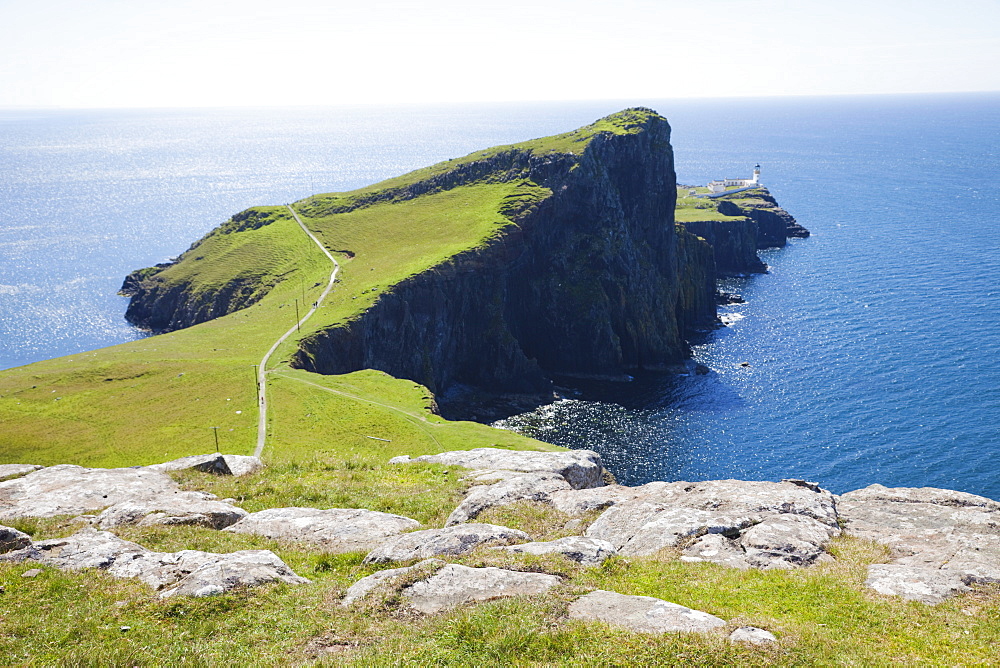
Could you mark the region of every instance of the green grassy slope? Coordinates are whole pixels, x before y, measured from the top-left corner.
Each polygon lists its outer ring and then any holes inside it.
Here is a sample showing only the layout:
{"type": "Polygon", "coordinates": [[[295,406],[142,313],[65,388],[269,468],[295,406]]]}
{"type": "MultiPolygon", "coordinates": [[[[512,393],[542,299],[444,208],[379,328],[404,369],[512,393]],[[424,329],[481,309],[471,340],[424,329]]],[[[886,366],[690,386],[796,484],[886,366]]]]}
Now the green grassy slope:
{"type": "MultiPolygon", "coordinates": [[[[251,286],[260,300],[247,308],[190,328],[130,343],[0,372],[0,462],[66,463],[107,467],[144,464],[214,449],[214,426],[223,452],[249,454],[256,439],[256,405],[253,367],[274,340],[295,323],[296,299],[301,313],[319,296],[330,274],[330,264],[282,207],[258,207],[215,229],[168,268],[144,270],[143,274],[164,285],[186,284],[191,295],[209,294],[237,281],[251,286]]],[[[342,267],[338,284],[312,320],[272,357],[276,366],[285,365],[301,336],[355,318],[399,281],[436,265],[461,252],[482,245],[511,226],[517,210],[548,197],[548,191],[528,181],[496,182],[484,180],[411,199],[389,199],[351,209],[358,199],[410,185],[506,151],[581,153],[598,133],[635,133],[649,112],[628,111],[564,135],[478,152],[349,193],[316,196],[295,204],[305,222],[331,251],[337,251],[342,267]]],[[[296,434],[307,391],[287,378],[273,381],[271,431],[282,446],[264,455],[282,457],[309,450],[303,443],[333,442],[354,428],[357,415],[375,412],[371,426],[392,433],[400,414],[361,400],[384,403],[400,394],[395,380],[387,377],[369,378],[360,399],[349,402],[326,393],[311,397],[310,404],[338,401],[342,407],[300,439],[296,434]]],[[[426,430],[405,443],[421,452],[440,450],[441,443],[469,447],[502,442],[508,447],[549,448],[546,444],[472,424],[451,425],[456,438],[427,439],[426,430]]],[[[407,401],[421,403],[426,390],[410,387],[407,401]]],[[[343,446],[347,451],[374,443],[370,441],[343,446]]],[[[429,420],[436,420],[422,407],[414,410],[429,420]]],[[[330,379],[314,378],[321,385],[330,379]]]]}
{"type": "MultiPolygon", "coordinates": [[[[557,557],[520,556],[484,549],[454,561],[560,574],[564,583],[547,597],[495,601],[433,616],[410,615],[393,602],[348,610],[339,605],[346,587],[382,566],[362,565],[363,554],[329,555],[301,546],[185,525],[117,528],[122,537],[161,551],[271,549],[313,584],[298,587],[270,586],[199,599],[158,599],[148,586],[95,571],[62,572],[47,567],[35,578],[21,577],[34,563],[0,565],[0,665],[241,665],[441,665],[468,666],[549,665],[993,665],[1000,640],[1000,586],[983,587],[934,607],[883,597],[863,587],[866,563],[886,560],[885,549],[858,540],[834,539],[832,563],[795,571],[744,571],[679,561],[672,552],[652,558],[615,558],[590,569],[557,557]],[[744,623],[765,627],[780,637],[776,647],[732,646],[723,635],[668,634],[649,636],[567,619],[571,598],[595,588],[660,597],[730,619],[726,632],[744,623]]],[[[281,207],[261,207],[270,224],[242,231],[219,229],[160,276],[165,281],[190,282],[197,291],[213,291],[238,276],[262,286],[262,299],[249,308],[188,329],[117,346],[0,372],[0,462],[110,466],[145,464],[214,449],[212,426],[218,426],[222,452],[247,454],[256,438],[254,363],[295,320],[294,303],[316,300],[331,271],[327,260],[281,207]]],[[[271,417],[265,471],[241,480],[191,472],[176,474],[183,486],[231,498],[250,512],[280,506],[361,507],[407,515],[429,526],[441,526],[465,486],[451,468],[433,465],[387,466],[389,456],[493,445],[515,448],[549,448],[553,446],[473,423],[447,422],[429,411],[433,398],[424,387],[374,371],[324,377],[287,367],[294,339],[275,356],[269,383],[271,417]]],[[[517,221],[505,213],[549,195],[532,183],[476,183],[410,200],[387,200],[351,211],[344,204],[419,181],[510,148],[485,151],[350,193],[318,196],[300,203],[308,226],[341,258],[341,281],[302,335],[354,317],[397,282],[506,231],[517,221]]],[[[565,535],[566,516],[536,504],[490,510],[480,519],[524,530],[540,541],[565,535]]],[[[628,112],[576,132],[519,145],[520,150],[580,152],[600,132],[633,132],[637,112],[628,112]]],[[[13,522],[37,539],[68,535],[81,526],[68,518],[13,522]]]]}

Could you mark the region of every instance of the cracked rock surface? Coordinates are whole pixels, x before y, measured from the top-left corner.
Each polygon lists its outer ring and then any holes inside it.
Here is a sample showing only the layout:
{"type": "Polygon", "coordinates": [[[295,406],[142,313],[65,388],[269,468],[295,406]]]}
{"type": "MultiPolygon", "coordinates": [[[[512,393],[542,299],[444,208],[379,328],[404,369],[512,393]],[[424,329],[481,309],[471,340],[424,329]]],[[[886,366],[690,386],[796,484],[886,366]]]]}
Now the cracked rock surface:
{"type": "Polygon", "coordinates": [[[472,568],[456,564],[450,564],[443,567],[430,577],[405,588],[402,592],[410,607],[426,614],[430,614],[453,608],[466,603],[486,601],[513,596],[541,594],[558,585],[561,579],[554,575],[514,571],[492,567],[472,568]]]}
{"type": "Polygon", "coordinates": [[[365,558],[364,563],[382,563],[430,558],[442,555],[457,555],[466,553],[481,545],[507,545],[513,543],[531,541],[530,536],[524,532],[495,525],[474,523],[458,525],[441,529],[431,529],[413,532],[387,539],[384,543],[370,552],[365,558]]]}
{"type": "Polygon", "coordinates": [[[154,552],[138,544],[118,538],[109,532],[87,528],[65,538],[34,542],[24,548],[0,555],[0,561],[19,562],[31,560],[64,570],[95,568],[103,570],[116,577],[134,577],[159,590],[161,598],[177,595],[205,596],[223,593],[237,587],[252,587],[275,581],[303,585],[307,580],[298,576],[272,552],[265,550],[247,550],[224,554],[185,550],[173,553],[154,552]]]}
{"type": "Polygon", "coordinates": [[[632,631],[646,633],[683,632],[706,632],[725,625],[725,621],[708,613],[692,609],[654,597],[626,595],[604,590],[596,590],[579,598],[569,606],[569,617],[573,619],[602,622],[632,631]]]}
{"type": "Polygon", "coordinates": [[[574,450],[562,452],[548,452],[516,451],[497,448],[478,448],[465,451],[449,451],[434,455],[428,455],[411,458],[405,455],[388,460],[392,465],[413,462],[435,463],[459,466],[475,470],[502,471],[512,471],[534,473],[553,473],[565,479],[573,489],[580,489],[604,486],[605,470],[600,456],[595,452],[588,450],[574,450]]]}
{"type": "Polygon", "coordinates": [[[373,550],[390,538],[419,527],[418,521],[398,515],[361,509],[335,509],[319,510],[310,508],[288,507],[265,510],[250,514],[226,529],[227,532],[259,535],[278,540],[307,542],[333,553],[373,550]]]}

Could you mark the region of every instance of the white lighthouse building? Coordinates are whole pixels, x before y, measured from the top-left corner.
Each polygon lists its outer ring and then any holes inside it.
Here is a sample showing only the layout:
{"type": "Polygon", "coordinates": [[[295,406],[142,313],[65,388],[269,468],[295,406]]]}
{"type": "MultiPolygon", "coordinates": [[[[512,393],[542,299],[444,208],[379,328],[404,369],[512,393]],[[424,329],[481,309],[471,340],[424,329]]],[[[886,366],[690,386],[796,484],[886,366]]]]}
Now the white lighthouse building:
{"type": "Polygon", "coordinates": [[[714,180],[710,182],[707,187],[711,193],[717,193],[725,191],[728,187],[744,188],[757,186],[760,182],[760,165],[756,164],[753,170],[753,174],[751,178],[739,179],[732,179],[714,180]]]}

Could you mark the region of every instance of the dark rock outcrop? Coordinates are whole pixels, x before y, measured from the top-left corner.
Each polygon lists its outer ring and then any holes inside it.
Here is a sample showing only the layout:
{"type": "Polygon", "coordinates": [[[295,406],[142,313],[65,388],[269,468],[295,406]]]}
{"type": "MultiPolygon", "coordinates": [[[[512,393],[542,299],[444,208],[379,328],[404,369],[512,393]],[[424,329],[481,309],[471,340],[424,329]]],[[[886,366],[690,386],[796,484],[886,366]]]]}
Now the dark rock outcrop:
{"type": "MultiPolygon", "coordinates": [[[[768,266],[757,256],[758,244],[758,226],[756,222],[741,218],[725,221],[713,220],[685,222],[683,225],[687,231],[700,237],[712,246],[718,275],[738,275],[752,273],[765,273],[768,266]]],[[[724,204],[732,204],[724,201],[719,203],[720,213],[724,204]]],[[[728,215],[742,216],[743,212],[728,215]]]]}
{"type": "Polygon", "coordinates": [[[526,179],[553,192],[551,196],[513,217],[518,226],[483,249],[466,252],[397,285],[357,320],[304,339],[293,365],[327,375],[372,368],[425,384],[446,404],[449,390],[463,386],[551,397],[550,375],[621,378],[632,369],[664,369],[688,356],[685,332],[715,322],[715,270],[710,245],[672,224],[676,194],[669,124],[651,111],[641,123],[641,131],[620,135],[601,133],[593,138],[582,155],[560,154],[540,155],[519,150],[502,152],[438,178],[446,188],[468,171],[468,178],[526,179]]]}

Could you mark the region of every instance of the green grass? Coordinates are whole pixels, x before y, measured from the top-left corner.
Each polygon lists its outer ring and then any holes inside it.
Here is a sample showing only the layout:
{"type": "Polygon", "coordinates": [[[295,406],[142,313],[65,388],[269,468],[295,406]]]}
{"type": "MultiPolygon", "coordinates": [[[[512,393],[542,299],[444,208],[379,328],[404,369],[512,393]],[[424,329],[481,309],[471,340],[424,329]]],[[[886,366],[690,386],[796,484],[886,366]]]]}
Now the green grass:
{"type": "MultiPolygon", "coordinates": [[[[675,215],[675,222],[716,221],[725,221],[746,220],[745,216],[727,216],[718,212],[718,202],[714,199],[693,196],[689,194],[689,188],[677,187],[677,201],[675,215]]],[[[708,193],[708,188],[697,188],[698,194],[708,193]]],[[[735,201],[736,195],[731,198],[726,198],[735,201]]]]}
{"type": "Polygon", "coordinates": [[[435,616],[417,616],[396,605],[342,609],[338,603],[348,585],[379,568],[360,564],[362,554],[324,555],[269,540],[190,527],[150,527],[125,530],[122,536],[164,551],[189,546],[207,550],[272,549],[312,584],[298,587],[276,585],[203,599],[158,600],[148,587],[132,580],[118,580],[97,572],[61,572],[47,568],[36,578],[20,577],[32,565],[0,565],[0,649],[8,665],[242,665],[255,666],[323,663],[360,666],[419,665],[490,666],[523,665],[709,665],[988,665],[994,662],[1000,637],[1000,589],[990,586],[933,607],[883,597],[862,589],[864,566],[873,551],[858,541],[838,539],[842,562],[798,571],[741,571],[710,565],[648,559],[613,559],[598,567],[585,568],[567,561],[547,561],[482,550],[460,560],[471,565],[492,565],[557,572],[564,583],[549,596],[494,601],[435,616]],[[723,633],[646,635],[567,619],[567,607],[575,597],[594,588],[659,597],[713,613],[729,621],[723,633]],[[744,623],[768,628],[780,638],[777,647],[760,648],[729,644],[724,634],[744,623]]]}
{"type": "MultiPolygon", "coordinates": [[[[564,582],[550,597],[491,602],[436,616],[415,616],[395,604],[346,610],[338,604],[347,586],[381,567],[361,565],[362,554],[328,555],[310,547],[195,527],[127,527],[118,534],[158,551],[272,549],[312,585],[270,586],[203,599],[159,600],[148,586],[93,571],[62,572],[46,567],[35,579],[20,576],[36,564],[0,565],[0,664],[33,666],[400,665],[500,666],[515,665],[970,665],[995,663],[1000,637],[1000,590],[987,586],[934,607],[879,596],[862,587],[866,564],[886,560],[885,550],[864,541],[838,539],[832,549],[837,562],[799,571],[744,571],[680,562],[668,551],[656,559],[615,559],[588,569],[558,556],[534,557],[479,549],[456,562],[557,573],[564,582]],[[776,648],[733,647],[722,634],[649,636],[567,620],[566,609],[574,597],[595,588],[664,598],[730,619],[726,631],[744,623],[768,628],[780,637],[776,648]]],[[[467,486],[453,466],[386,464],[391,456],[488,446],[550,450],[553,446],[475,423],[447,421],[432,413],[433,398],[425,387],[372,370],[326,377],[288,368],[297,338],[356,317],[400,281],[512,231],[521,212],[539,204],[551,193],[528,181],[494,182],[488,179],[415,199],[390,196],[372,204],[366,197],[406,186],[513,148],[500,146],[347,194],[318,196],[300,203],[306,223],[342,261],[342,279],[314,320],[276,353],[269,382],[270,418],[265,471],[239,480],[186,471],[174,475],[184,488],[209,491],[252,511],[281,506],[360,507],[411,516],[427,526],[441,526],[467,486]]],[[[330,264],[281,207],[262,207],[239,215],[206,237],[173,267],[144,274],[206,294],[238,279],[257,290],[258,302],[243,310],[185,330],[0,372],[0,462],[130,466],[212,451],[216,425],[222,452],[248,454],[256,438],[254,367],[268,346],[295,322],[294,299],[307,303],[318,297],[330,273],[330,264]]],[[[574,132],[518,145],[516,150],[579,155],[597,134],[639,132],[646,113],[629,111],[574,132]]],[[[566,516],[538,503],[489,510],[478,519],[521,528],[538,540],[569,535],[566,516]]],[[[67,517],[11,522],[37,540],[68,535],[82,525],[67,517]]],[[[705,215],[684,191],[679,199],[679,221],[688,210],[705,215]]],[[[739,203],[752,201],[748,192],[733,197],[739,203]]]]}

